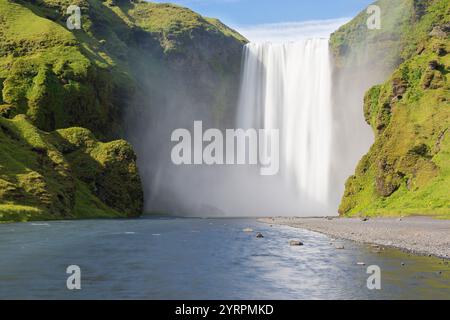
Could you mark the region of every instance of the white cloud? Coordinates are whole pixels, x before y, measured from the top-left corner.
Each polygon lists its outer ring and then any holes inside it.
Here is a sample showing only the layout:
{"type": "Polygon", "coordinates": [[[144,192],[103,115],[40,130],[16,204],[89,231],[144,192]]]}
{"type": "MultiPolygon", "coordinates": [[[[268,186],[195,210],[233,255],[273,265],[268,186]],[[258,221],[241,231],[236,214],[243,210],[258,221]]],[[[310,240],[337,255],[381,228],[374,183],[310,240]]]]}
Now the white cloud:
{"type": "Polygon", "coordinates": [[[263,25],[233,27],[252,42],[282,42],[297,41],[312,38],[328,38],[330,34],[349,21],[350,21],[350,18],[338,18],[338,19],[306,21],[302,22],[288,22],[269,24],[261,24],[263,25]]]}

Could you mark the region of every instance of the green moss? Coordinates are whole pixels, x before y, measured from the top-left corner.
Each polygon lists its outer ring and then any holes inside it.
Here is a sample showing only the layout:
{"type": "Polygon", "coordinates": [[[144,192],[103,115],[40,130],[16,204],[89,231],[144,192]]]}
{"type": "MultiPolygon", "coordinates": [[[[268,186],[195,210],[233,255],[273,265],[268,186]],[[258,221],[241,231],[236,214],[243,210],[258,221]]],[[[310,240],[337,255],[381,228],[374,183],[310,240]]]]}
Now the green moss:
{"type": "Polygon", "coordinates": [[[81,182],[82,181],[77,181],[76,200],[74,208],[77,218],[82,219],[112,218],[122,218],[125,216],[117,210],[112,209],[106,205],[93,194],[86,184],[81,182]]]}
{"type": "Polygon", "coordinates": [[[37,218],[37,219],[46,220],[41,217],[43,217],[42,210],[34,207],[12,204],[0,204],[0,223],[9,222],[22,222],[31,221],[37,218]]]}
{"type": "Polygon", "coordinates": [[[136,163],[136,157],[130,144],[123,140],[119,140],[106,143],[97,142],[91,132],[82,128],[59,129],[52,134],[52,138],[55,142],[61,152],[66,156],[77,179],[85,183],[93,194],[105,204],[121,212],[122,215],[131,216],[138,216],[142,211],[143,193],[142,195],[141,184],[136,163]]]}
{"type": "Polygon", "coordinates": [[[243,43],[248,41],[238,33],[226,26],[217,19],[205,18],[189,9],[171,4],[162,4],[143,2],[136,2],[114,11],[122,10],[123,14],[130,18],[136,25],[153,34],[157,35],[165,51],[168,52],[183,50],[189,40],[190,41],[198,34],[204,32],[214,34],[217,36],[223,36],[232,38],[243,43]]]}
{"type": "Polygon", "coordinates": [[[450,81],[449,77],[450,61],[448,54],[441,54],[450,51],[450,40],[428,36],[425,41],[421,32],[425,25],[438,25],[442,22],[441,15],[436,15],[436,8],[449,7],[449,1],[437,0],[431,2],[422,19],[417,22],[418,33],[422,48],[401,64],[385,84],[373,87],[365,96],[365,118],[373,128],[377,138],[369,152],[361,161],[354,175],[347,181],[345,193],[340,208],[341,214],[350,215],[362,214],[369,215],[390,215],[427,214],[450,218],[450,81]]]}
{"type": "Polygon", "coordinates": [[[181,84],[184,74],[204,80],[185,88],[185,92],[203,92],[201,104],[209,106],[218,117],[224,117],[224,110],[234,104],[242,45],[247,41],[235,31],[230,29],[217,20],[205,18],[188,9],[173,5],[124,0],[37,0],[31,1],[13,0],[0,0],[0,122],[2,129],[0,137],[0,178],[4,186],[0,192],[0,205],[5,213],[4,220],[19,220],[118,216],[137,216],[142,209],[142,192],[134,153],[130,145],[122,140],[111,141],[124,135],[123,119],[130,114],[139,115],[143,108],[161,108],[172,87],[181,84]],[[66,8],[73,4],[80,6],[82,15],[82,30],[69,31],[66,27],[66,8]],[[220,93],[216,98],[214,90],[220,93]]]}
{"type": "Polygon", "coordinates": [[[247,43],[248,41],[247,39],[236,31],[230,28],[224,24],[219,20],[215,18],[205,18],[209,23],[216,27],[218,31],[229,37],[235,38],[237,40],[243,43],[247,43]]]}
{"type": "Polygon", "coordinates": [[[135,162],[135,156],[130,146],[124,141],[115,141],[108,143],[98,142],[89,130],[80,128],[72,128],[58,131],[48,134],[31,125],[24,115],[20,115],[12,119],[0,118],[0,221],[17,221],[106,217],[126,217],[139,215],[142,211],[142,192],[135,162]],[[109,182],[117,185],[110,187],[109,182]],[[111,196],[112,191],[116,197],[111,196]]]}
{"type": "Polygon", "coordinates": [[[373,3],[381,8],[381,29],[368,29],[367,22],[369,16],[365,10],[347,24],[338,29],[330,38],[330,46],[335,58],[336,66],[341,67],[357,68],[369,67],[373,69],[389,69],[397,66],[401,59],[400,54],[402,49],[404,34],[411,24],[411,21],[415,19],[417,8],[417,0],[379,0],[373,3]]]}
{"type": "Polygon", "coordinates": [[[93,49],[95,53],[90,56],[84,51],[90,49],[91,43],[86,47],[77,40],[80,34],[71,32],[65,28],[63,12],[70,2],[38,1],[31,3],[20,2],[16,3],[0,0],[0,23],[2,30],[0,36],[0,77],[4,77],[2,92],[3,101],[11,106],[8,116],[24,113],[28,115],[31,122],[39,128],[47,131],[74,125],[79,125],[92,129],[100,136],[113,136],[119,119],[112,121],[107,114],[118,114],[114,107],[119,103],[115,99],[114,89],[121,92],[129,90],[129,86],[120,87],[108,73],[115,72],[114,65],[102,62],[101,53],[93,49]],[[57,8],[56,21],[47,19],[49,7],[57,8]]]}

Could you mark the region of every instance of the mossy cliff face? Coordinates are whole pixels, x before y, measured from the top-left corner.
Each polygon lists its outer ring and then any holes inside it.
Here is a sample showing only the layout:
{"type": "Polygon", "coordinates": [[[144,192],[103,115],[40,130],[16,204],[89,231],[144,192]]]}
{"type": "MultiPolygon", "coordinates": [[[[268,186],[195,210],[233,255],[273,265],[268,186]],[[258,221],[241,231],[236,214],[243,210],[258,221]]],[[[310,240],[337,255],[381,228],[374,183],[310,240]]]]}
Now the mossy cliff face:
{"type": "MultiPolygon", "coordinates": [[[[237,91],[235,87],[239,73],[241,48],[245,40],[239,34],[213,19],[204,18],[188,9],[168,4],[157,4],[138,1],[58,0],[12,1],[0,0],[0,81],[2,92],[0,114],[9,117],[19,114],[26,114],[32,123],[41,129],[47,131],[74,126],[89,128],[101,139],[110,139],[123,134],[123,116],[139,95],[148,96],[148,88],[143,88],[142,81],[148,82],[155,77],[158,82],[170,76],[174,77],[189,74],[206,97],[205,102],[218,110],[224,104],[229,108],[237,91]],[[78,5],[81,9],[82,29],[69,31],[66,26],[68,5],[78,5]],[[220,96],[215,95],[220,90],[220,96]]],[[[154,88],[153,93],[161,92],[160,88],[154,88]]]]}
{"type": "Polygon", "coordinates": [[[430,214],[450,217],[450,76],[450,2],[446,0],[416,1],[414,5],[420,5],[422,13],[401,36],[402,50],[398,57],[403,60],[386,82],[371,88],[366,94],[364,101],[364,115],[367,122],[372,127],[375,137],[375,143],[359,163],[354,175],[348,179],[339,212],[344,215],[375,215],[430,214]]]}
{"type": "Polygon", "coordinates": [[[148,108],[156,110],[164,107],[165,98],[172,94],[171,83],[185,83],[185,74],[196,80],[184,87],[186,91],[200,92],[201,102],[221,122],[231,111],[237,91],[241,48],[245,39],[216,20],[204,18],[188,9],[166,4],[147,3],[142,1],[54,0],[0,0],[0,120],[2,126],[0,148],[2,155],[0,162],[0,221],[21,221],[35,219],[135,216],[142,213],[143,196],[134,151],[126,141],[115,139],[127,136],[126,116],[137,117],[148,108]],[[81,8],[82,29],[69,31],[66,26],[67,7],[74,4],[81,8]]]}
{"type": "Polygon", "coordinates": [[[331,201],[337,206],[341,200],[340,196],[344,191],[344,181],[354,173],[357,163],[370,147],[374,140],[373,134],[369,126],[365,123],[362,104],[366,91],[375,85],[384,82],[402,61],[401,53],[404,47],[406,30],[419,18],[423,11],[417,1],[411,0],[379,0],[374,3],[380,10],[381,29],[369,29],[367,22],[371,17],[373,13],[364,10],[351,21],[332,34],[330,40],[330,47],[333,59],[333,91],[334,115],[333,154],[334,158],[332,170],[336,173],[331,183],[337,197],[331,201]]]}
{"type": "Polygon", "coordinates": [[[335,65],[338,71],[349,68],[355,71],[365,71],[370,70],[372,78],[384,81],[388,75],[401,61],[402,49],[405,41],[404,35],[410,27],[419,17],[422,13],[424,7],[420,3],[424,1],[410,0],[379,0],[373,3],[380,8],[380,29],[369,29],[367,25],[370,15],[366,10],[362,12],[350,22],[342,27],[332,34],[330,41],[331,50],[335,59],[335,65]]]}
{"type": "Polygon", "coordinates": [[[139,215],[142,210],[142,194],[135,156],[131,147],[127,142],[120,140],[104,143],[98,142],[89,130],[81,128],[63,129],[48,133],[40,130],[30,124],[25,115],[19,115],[11,119],[0,118],[0,221],[24,221],[31,220],[112,217],[131,217],[139,215]]]}
{"type": "Polygon", "coordinates": [[[176,109],[170,112],[181,113],[198,114],[198,118],[216,127],[226,127],[233,124],[239,86],[242,49],[247,40],[235,31],[229,28],[216,19],[203,17],[186,8],[168,4],[142,3],[138,2],[126,7],[113,7],[114,11],[131,17],[136,25],[136,31],[133,37],[136,44],[135,49],[129,51],[129,67],[136,76],[141,90],[135,100],[137,106],[129,114],[128,123],[135,123],[144,118],[143,113],[151,112],[151,117],[158,117],[162,110],[169,110],[172,106],[176,109]]]}

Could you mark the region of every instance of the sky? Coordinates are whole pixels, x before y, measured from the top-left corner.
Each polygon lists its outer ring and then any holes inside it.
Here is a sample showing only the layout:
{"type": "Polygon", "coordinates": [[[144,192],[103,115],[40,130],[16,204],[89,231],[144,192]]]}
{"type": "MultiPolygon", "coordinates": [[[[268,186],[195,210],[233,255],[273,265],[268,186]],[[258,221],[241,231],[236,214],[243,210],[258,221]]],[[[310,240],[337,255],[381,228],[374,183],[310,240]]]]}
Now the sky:
{"type": "Polygon", "coordinates": [[[275,41],[297,40],[297,38],[312,37],[325,37],[370,5],[375,0],[168,0],[157,0],[153,2],[170,2],[185,6],[205,16],[218,18],[226,24],[236,29],[252,41],[266,40],[275,41]]]}

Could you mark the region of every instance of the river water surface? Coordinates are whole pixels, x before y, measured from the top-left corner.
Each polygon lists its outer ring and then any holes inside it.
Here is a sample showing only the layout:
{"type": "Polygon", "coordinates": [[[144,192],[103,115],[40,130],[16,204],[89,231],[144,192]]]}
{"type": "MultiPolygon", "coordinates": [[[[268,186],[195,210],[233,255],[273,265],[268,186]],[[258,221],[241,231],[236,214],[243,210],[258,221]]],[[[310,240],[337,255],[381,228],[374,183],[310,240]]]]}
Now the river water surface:
{"type": "Polygon", "coordinates": [[[0,298],[105,299],[432,299],[450,299],[450,268],[447,261],[435,258],[414,256],[396,250],[386,249],[378,253],[368,245],[332,239],[318,233],[282,226],[271,226],[247,219],[143,219],[133,220],[96,220],[6,224],[0,225],[0,298]],[[70,265],[78,265],[81,269],[81,290],[69,291],[66,287],[66,268],[70,265]],[[366,283],[369,276],[366,272],[369,265],[378,265],[381,269],[382,290],[368,290],[366,283]],[[289,241],[295,239],[301,240],[305,246],[291,248],[289,241]],[[257,239],[254,233],[242,232],[246,227],[263,234],[265,238],[257,239]],[[343,251],[335,248],[341,245],[345,246],[343,251]],[[364,266],[356,264],[364,261],[364,266]]]}

